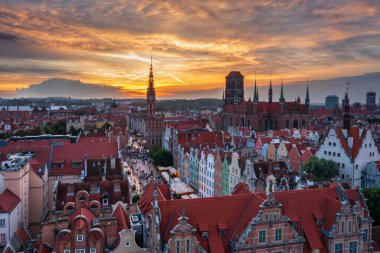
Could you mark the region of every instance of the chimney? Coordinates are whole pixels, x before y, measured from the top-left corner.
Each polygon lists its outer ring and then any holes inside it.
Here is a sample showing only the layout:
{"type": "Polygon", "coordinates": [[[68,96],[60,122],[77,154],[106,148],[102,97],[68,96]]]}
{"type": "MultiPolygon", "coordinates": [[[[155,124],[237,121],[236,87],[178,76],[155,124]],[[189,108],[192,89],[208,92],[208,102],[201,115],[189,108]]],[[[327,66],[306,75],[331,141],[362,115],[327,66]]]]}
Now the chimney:
{"type": "Polygon", "coordinates": [[[75,188],[73,184],[69,184],[67,187],[67,195],[70,196],[74,196],[74,192],[75,188]]]}
{"type": "Polygon", "coordinates": [[[99,193],[100,191],[98,183],[95,182],[91,182],[90,185],[90,193],[99,193]]]}
{"type": "Polygon", "coordinates": [[[120,180],[117,180],[113,181],[114,188],[114,192],[120,192],[121,188],[120,185],[120,180]]]}

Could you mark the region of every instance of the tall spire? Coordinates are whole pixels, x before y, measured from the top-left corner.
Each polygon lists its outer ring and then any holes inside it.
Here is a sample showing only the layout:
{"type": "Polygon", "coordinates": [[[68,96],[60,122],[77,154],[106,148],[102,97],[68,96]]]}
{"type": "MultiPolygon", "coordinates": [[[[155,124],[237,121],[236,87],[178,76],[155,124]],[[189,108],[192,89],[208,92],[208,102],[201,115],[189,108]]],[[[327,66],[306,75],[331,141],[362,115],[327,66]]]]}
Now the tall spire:
{"type": "Polygon", "coordinates": [[[280,102],[284,103],[285,101],[283,90],[283,79],[281,76],[281,90],[279,102],[280,102]]]}
{"type": "Polygon", "coordinates": [[[256,70],[255,72],[255,78],[254,91],[254,95],[253,100],[254,102],[258,102],[257,86],[256,77],[256,70]]]}
{"type": "Polygon", "coordinates": [[[342,106],[344,107],[343,120],[343,128],[349,130],[351,127],[351,115],[349,106],[348,89],[349,82],[347,82],[347,86],[345,96],[342,102],[342,106]]]}
{"type": "Polygon", "coordinates": [[[152,55],[151,58],[150,68],[149,79],[149,87],[153,88],[154,82],[153,70],[152,59],[152,55]]]}
{"type": "Polygon", "coordinates": [[[269,95],[268,93],[269,97],[269,103],[272,103],[272,98],[273,94],[272,85],[271,76],[271,72],[270,74],[270,82],[269,95]]]}
{"type": "Polygon", "coordinates": [[[309,92],[308,83],[308,78],[307,80],[307,88],[306,93],[305,104],[310,104],[309,92]]]}
{"type": "Polygon", "coordinates": [[[154,81],[153,77],[152,56],[151,58],[150,70],[149,77],[149,84],[147,90],[147,106],[148,116],[150,116],[150,117],[155,115],[155,99],[156,101],[155,94],[154,81]]]}

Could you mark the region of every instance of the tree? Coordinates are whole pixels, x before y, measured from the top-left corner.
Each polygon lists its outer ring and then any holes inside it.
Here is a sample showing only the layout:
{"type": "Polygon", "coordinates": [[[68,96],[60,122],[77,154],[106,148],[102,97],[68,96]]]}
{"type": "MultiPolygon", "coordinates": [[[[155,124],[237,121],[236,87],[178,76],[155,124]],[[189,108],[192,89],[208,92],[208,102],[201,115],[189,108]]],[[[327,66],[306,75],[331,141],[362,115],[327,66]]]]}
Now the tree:
{"type": "Polygon", "coordinates": [[[363,190],[363,194],[366,199],[367,199],[366,203],[368,208],[369,209],[371,218],[374,220],[374,224],[372,225],[380,225],[380,188],[367,188],[363,190]]]}
{"type": "Polygon", "coordinates": [[[132,203],[137,203],[139,201],[140,197],[138,194],[135,194],[132,198],[132,203]]]}
{"type": "Polygon", "coordinates": [[[163,166],[165,167],[174,165],[173,164],[173,157],[171,153],[158,147],[154,147],[149,151],[149,155],[153,160],[155,165],[163,166]]]}
{"type": "Polygon", "coordinates": [[[319,159],[315,156],[312,156],[304,166],[304,170],[307,172],[312,174],[317,177],[320,181],[330,180],[336,176],[338,175],[338,167],[336,163],[330,160],[323,159],[319,159]]]}

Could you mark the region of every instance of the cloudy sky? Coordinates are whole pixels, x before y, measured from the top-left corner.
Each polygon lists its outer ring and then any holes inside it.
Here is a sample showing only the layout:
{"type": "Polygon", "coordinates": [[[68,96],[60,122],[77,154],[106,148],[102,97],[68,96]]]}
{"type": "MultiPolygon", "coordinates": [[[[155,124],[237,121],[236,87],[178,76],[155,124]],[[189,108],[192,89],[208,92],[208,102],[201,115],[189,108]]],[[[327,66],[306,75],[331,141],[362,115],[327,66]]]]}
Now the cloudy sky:
{"type": "Polygon", "coordinates": [[[246,0],[232,1],[210,0],[191,1],[57,0],[31,0],[27,1],[1,0],[0,5],[0,93],[5,94],[14,94],[16,90],[53,78],[79,80],[84,83],[117,87],[125,97],[140,96],[145,93],[151,55],[153,60],[158,97],[175,97],[188,91],[201,96],[224,86],[224,77],[231,70],[239,70],[246,76],[246,87],[252,86],[256,71],[259,86],[267,86],[270,72],[274,83],[279,83],[282,75],[285,84],[298,83],[308,80],[320,80],[359,75],[380,71],[380,5],[378,0],[346,1],[256,1],[246,0]]]}

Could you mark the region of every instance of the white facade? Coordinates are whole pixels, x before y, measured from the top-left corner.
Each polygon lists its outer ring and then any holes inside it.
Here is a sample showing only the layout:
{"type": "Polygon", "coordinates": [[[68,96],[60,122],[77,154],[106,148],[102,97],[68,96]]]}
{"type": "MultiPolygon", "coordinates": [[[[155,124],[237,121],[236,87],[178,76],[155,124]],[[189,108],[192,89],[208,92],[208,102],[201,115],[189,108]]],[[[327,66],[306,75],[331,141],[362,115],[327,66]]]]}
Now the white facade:
{"type": "Polygon", "coordinates": [[[20,218],[21,218],[20,213],[20,208],[21,202],[9,213],[0,213],[0,238],[0,243],[4,245],[6,244],[5,242],[9,242],[14,233],[17,231],[18,226],[20,218]],[[3,240],[4,238],[4,242],[2,240],[3,240]]]}
{"type": "Polygon", "coordinates": [[[335,128],[331,128],[327,133],[322,144],[316,154],[317,158],[323,158],[327,160],[331,160],[337,163],[339,167],[339,173],[342,180],[350,182],[354,186],[361,187],[361,180],[362,172],[365,168],[368,162],[379,160],[379,154],[371,130],[359,129],[359,136],[355,138],[349,135],[345,129],[335,128]],[[356,156],[352,158],[352,148],[357,145],[359,148],[356,156]],[[345,143],[348,145],[349,150],[348,155],[344,147],[345,143]],[[343,145],[338,135],[343,136],[343,145]]]}
{"type": "Polygon", "coordinates": [[[239,181],[241,173],[241,170],[239,166],[239,154],[236,152],[235,151],[232,155],[231,159],[231,163],[229,166],[229,193],[230,195],[233,191],[235,186],[239,181]]]}
{"type": "Polygon", "coordinates": [[[199,195],[200,197],[204,197],[206,194],[206,189],[205,185],[207,166],[207,158],[204,150],[201,153],[201,156],[199,160],[199,168],[198,172],[199,174],[198,179],[199,195]]]}
{"type": "Polygon", "coordinates": [[[206,189],[206,196],[209,197],[214,196],[214,177],[215,169],[214,171],[215,165],[215,157],[214,153],[208,153],[207,157],[206,176],[206,181],[205,185],[206,189]]]}

